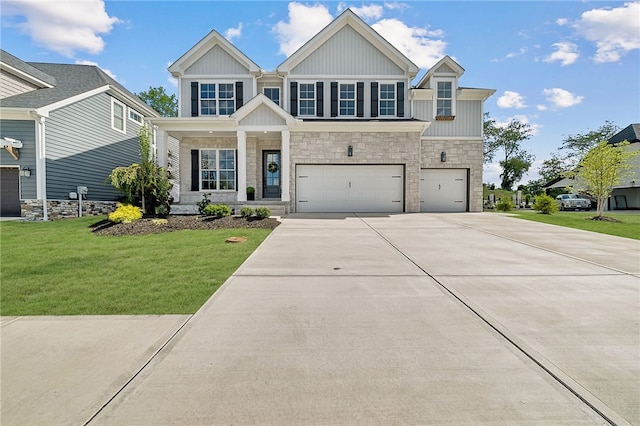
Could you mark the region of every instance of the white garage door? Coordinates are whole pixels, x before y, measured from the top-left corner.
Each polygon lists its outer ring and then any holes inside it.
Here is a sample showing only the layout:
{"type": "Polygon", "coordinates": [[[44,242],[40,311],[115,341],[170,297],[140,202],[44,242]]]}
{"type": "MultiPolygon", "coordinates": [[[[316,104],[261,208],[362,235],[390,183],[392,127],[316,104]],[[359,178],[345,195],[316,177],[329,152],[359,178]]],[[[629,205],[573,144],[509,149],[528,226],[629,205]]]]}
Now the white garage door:
{"type": "Polygon", "coordinates": [[[428,212],[463,212],[467,210],[467,169],[424,169],[421,171],[420,194],[421,211],[428,212]]]}
{"type": "Polygon", "coordinates": [[[403,212],[404,208],[403,189],[404,181],[403,165],[297,165],[296,170],[296,186],[297,212],[403,212]]]}

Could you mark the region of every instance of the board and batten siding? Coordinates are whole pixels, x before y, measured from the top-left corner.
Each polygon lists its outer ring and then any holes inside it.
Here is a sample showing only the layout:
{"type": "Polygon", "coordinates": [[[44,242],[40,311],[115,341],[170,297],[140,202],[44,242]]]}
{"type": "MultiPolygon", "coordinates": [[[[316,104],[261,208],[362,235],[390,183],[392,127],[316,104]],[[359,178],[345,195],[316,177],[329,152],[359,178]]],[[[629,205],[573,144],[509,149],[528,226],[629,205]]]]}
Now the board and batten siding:
{"type": "Polygon", "coordinates": [[[286,124],[284,119],[276,114],[267,106],[261,105],[249,114],[248,116],[241,120],[239,124],[242,126],[254,126],[277,125],[284,125],[286,124]]]}
{"type": "Polygon", "coordinates": [[[51,112],[50,117],[46,123],[47,191],[47,198],[52,199],[67,199],[69,192],[75,191],[77,186],[87,186],[89,190],[86,199],[107,201],[116,200],[122,196],[111,185],[105,181],[112,170],[120,166],[127,166],[140,161],[138,134],[140,125],[128,118],[128,109],[125,113],[126,134],[111,128],[111,96],[105,92],[51,112]]]}
{"type": "Polygon", "coordinates": [[[428,137],[482,137],[482,130],[483,126],[482,117],[482,101],[457,101],[455,119],[451,121],[437,121],[434,116],[432,101],[414,101],[414,118],[432,122],[422,135],[428,137]]]}
{"type": "Polygon", "coordinates": [[[249,100],[255,96],[253,93],[253,79],[250,77],[245,78],[223,77],[209,73],[213,76],[209,78],[205,77],[193,78],[194,79],[186,78],[181,79],[181,89],[182,97],[179,114],[180,117],[191,117],[191,101],[190,97],[191,93],[191,83],[195,81],[199,82],[214,83],[224,82],[227,83],[243,82],[243,91],[242,89],[244,103],[246,104],[249,100]]]}
{"type": "Polygon", "coordinates": [[[19,159],[15,160],[5,149],[0,149],[0,166],[9,167],[29,168],[31,171],[31,177],[20,176],[20,199],[35,199],[37,195],[36,192],[36,177],[38,172],[36,169],[35,127],[35,121],[31,120],[0,120],[0,137],[9,137],[21,141],[23,145],[19,150],[19,159]]]}
{"type": "Polygon", "coordinates": [[[205,75],[209,74],[214,75],[249,75],[249,69],[236,60],[228,53],[218,45],[216,45],[185,70],[185,75],[205,75]]]}
{"type": "Polygon", "coordinates": [[[290,71],[290,77],[308,75],[357,76],[362,75],[388,76],[394,78],[404,76],[405,72],[350,26],[345,26],[316,50],[290,71]]]}

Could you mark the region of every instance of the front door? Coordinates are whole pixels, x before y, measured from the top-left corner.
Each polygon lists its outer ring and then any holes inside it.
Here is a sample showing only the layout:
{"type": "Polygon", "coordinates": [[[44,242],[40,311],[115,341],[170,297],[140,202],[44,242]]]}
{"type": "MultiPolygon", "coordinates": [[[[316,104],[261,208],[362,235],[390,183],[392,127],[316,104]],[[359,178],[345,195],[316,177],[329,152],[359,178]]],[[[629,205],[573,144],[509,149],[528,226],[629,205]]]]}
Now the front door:
{"type": "Polygon", "coordinates": [[[281,198],[281,155],[280,151],[263,151],[263,198],[281,198]]]}
{"type": "Polygon", "coordinates": [[[0,182],[1,186],[0,195],[0,216],[5,217],[21,217],[21,208],[19,190],[19,168],[0,168],[0,182]]]}

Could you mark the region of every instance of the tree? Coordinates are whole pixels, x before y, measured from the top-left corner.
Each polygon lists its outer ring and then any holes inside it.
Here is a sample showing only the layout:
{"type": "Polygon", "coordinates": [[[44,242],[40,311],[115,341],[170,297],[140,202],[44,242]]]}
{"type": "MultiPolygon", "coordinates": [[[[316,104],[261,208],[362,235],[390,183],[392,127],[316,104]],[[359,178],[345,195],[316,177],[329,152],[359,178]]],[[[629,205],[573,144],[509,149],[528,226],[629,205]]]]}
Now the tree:
{"type": "Polygon", "coordinates": [[[564,139],[559,150],[565,152],[561,159],[565,164],[565,171],[573,169],[588,152],[602,141],[608,140],[619,131],[619,127],[612,122],[608,120],[595,131],[590,131],[584,134],[570,135],[564,139]]]}
{"type": "Polygon", "coordinates": [[[549,182],[557,178],[562,177],[567,170],[566,161],[561,158],[556,153],[552,154],[550,159],[544,160],[538,170],[540,175],[545,183],[549,182]]]}
{"type": "Polygon", "coordinates": [[[169,95],[166,93],[164,88],[161,86],[156,88],[150,86],[148,91],[144,91],[137,94],[138,97],[162,116],[167,117],[176,117],[178,114],[178,102],[175,94],[169,95]]]}
{"type": "Polygon", "coordinates": [[[631,159],[640,152],[627,150],[629,142],[625,141],[615,145],[604,140],[599,143],[586,154],[575,169],[566,175],[575,179],[575,189],[584,192],[597,200],[597,214],[594,219],[603,219],[604,204],[615,186],[620,184],[621,180],[630,174],[632,168],[631,159]]]}
{"type": "Polygon", "coordinates": [[[502,151],[504,158],[499,163],[503,170],[500,176],[502,180],[501,187],[504,189],[511,190],[515,182],[521,179],[524,174],[529,170],[534,159],[533,155],[529,154],[524,150],[520,146],[523,141],[530,138],[532,131],[531,126],[514,119],[509,122],[506,126],[500,126],[496,124],[495,120],[491,119],[488,114],[485,114],[484,129],[484,162],[491,162],[497,153],[502,151]]]}

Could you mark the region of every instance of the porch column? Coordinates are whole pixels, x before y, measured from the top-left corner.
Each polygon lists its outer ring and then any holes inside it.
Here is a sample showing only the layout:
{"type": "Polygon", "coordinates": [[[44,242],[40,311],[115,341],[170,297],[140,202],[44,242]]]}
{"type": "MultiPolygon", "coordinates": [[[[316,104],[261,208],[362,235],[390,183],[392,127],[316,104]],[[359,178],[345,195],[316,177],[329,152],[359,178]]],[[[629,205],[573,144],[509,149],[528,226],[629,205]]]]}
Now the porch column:
{"type": "Polygon", "coordinates": [[[246,174],[246,159],[247,155],[246,142],[246,132],[242,130],[237,130],[237,171],[238,175],[237,182],[237,201],[242,202],[247,201],[246,190],[247,183],[246,174]]]}
{"type": "Polygon", "coordinates": [[[167,145],[166,132],[154,126],[153,131],[155,138],[155,149],[154,151],[157,164],[163,168],[167,168],[167,162],[168,164],[167,155],[167,145]]]}
{"type": "Polygon", "coordinates": [[[289,130],[283,130],[281,134],[281,181],[281,201],[288,202],[290,201],[290,134],[289,130]]]}

